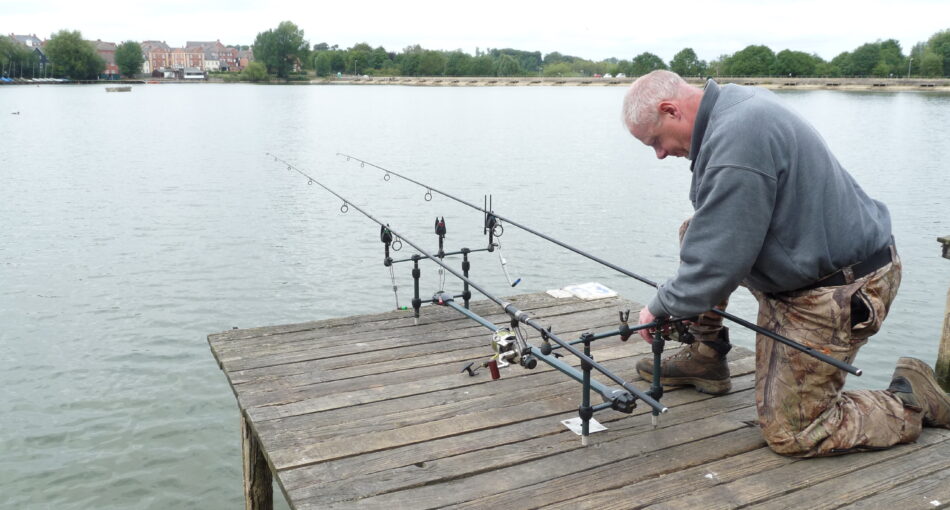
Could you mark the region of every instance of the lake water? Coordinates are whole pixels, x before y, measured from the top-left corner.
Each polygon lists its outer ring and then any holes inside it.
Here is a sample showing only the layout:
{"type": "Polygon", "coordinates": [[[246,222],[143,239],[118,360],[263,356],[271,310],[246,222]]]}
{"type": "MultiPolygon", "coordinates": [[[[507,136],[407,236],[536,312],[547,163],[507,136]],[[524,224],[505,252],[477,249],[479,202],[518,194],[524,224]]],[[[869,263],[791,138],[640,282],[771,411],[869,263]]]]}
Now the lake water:
{"type": "MultiPolygon", "coordinates": [[[[205,335],[232,328],[288,323],[388,310],[395,306],[376,226],[352,210],[342,215],[339,201],[263,155],[269,151],[297,164],[411,238],[434,248],[433,217],[446,216],[448,247],[483,247],[479,214],[446,199],[422,200],[425,191],[337,157],[336,152],[348,152],[478,202],[492,192],[496,211],[658,281],[671,275],[677,262],[676,227],[690,214],[688,161],[660,161],[622,129],[618,113],[625,88],[428,88],[353,86],[135,85],[131,93],[106,94],[103,86],[3,87],[0,91],[0,399],[0,508],[236,508],[243,505],[237,404],[209,350],[205,335]]],[[[865,190],[889,206],[905,270],[902,288],[883,330],[855,361],[867,375],[849,379],[850,388],[882,388],[888,383],[895,359],[904,354],[935,361],[950,270],[935,237],[950,234],[950,183],[946,170],[950,141],[950,96],[924,93],[857,93],[815,91],[779,93],[788,104],[811,119],[865,190]]],[[[523,278],[519,292],[538,291],[596,280],[641,303],[651,296],[650,288],[510,227],[501,240],[513,276],[523,278]]],[[[474,255],[472,278],[501,295],[508,288],[495,255],[474,255]]],[[[753,298],[741,290],[730,311],[750,319],[755,318],[753,298]]],[[[412,299],[409,267],[399,267],[400,305],[412,299]]],[[[424,295],[435,289],[435,269],[423,270],[424,295]]],[[[736,343],[751,348],[753,335],[733,329],[736,343]]]]}

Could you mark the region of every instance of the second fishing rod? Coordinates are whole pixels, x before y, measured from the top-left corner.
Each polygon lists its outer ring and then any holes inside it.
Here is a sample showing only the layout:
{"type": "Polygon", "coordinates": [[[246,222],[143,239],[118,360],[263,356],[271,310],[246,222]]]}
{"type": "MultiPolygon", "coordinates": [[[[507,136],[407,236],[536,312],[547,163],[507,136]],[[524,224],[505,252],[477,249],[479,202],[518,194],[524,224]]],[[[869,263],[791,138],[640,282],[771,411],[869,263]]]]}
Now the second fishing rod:
{"type": "MultiPolygon", "coordinates": [[[[347,161],[353,160],[358,162],[364,167],[369,166],[384,172],[384,179],[388,181],[392,175],[426,189],[427,200],[431,200],[431,194],[436,193],[457,202],[484,213],[486,229],[489,224],[494,225],[496,221],[504,221],[534,235],[539,237],[648,285],[658,289],[658,283],[603,259],[586,251],[570,245],[494,212],[488,204],[482,207],[426,184],[394,171],[346,153],[337,153],[338,156],[345,157],[347,161]]],[[[755,324],[718,308],[712,308],[712,312],[744,327],[789,347],[795,349],[846,372],[859,376],[863,374],[862,370],[848,363],[755,324]]]]}

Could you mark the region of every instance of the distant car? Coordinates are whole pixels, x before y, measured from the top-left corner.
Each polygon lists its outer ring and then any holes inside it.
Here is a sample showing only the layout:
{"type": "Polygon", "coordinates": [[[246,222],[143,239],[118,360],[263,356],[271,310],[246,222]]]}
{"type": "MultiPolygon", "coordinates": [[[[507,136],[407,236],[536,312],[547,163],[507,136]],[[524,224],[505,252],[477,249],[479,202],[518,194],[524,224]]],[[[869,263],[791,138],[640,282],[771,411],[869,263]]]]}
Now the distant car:
{"type": "Polygon", "coordinates": [[[616,78],[626,78],[626,75],[623,73],[618,73],[616,76],[616,78]]]}
{"type": "Polygon", "coordinates": [[[613,76],[609,73],[605,73],[607,74],[604,74],[603,78],[613,78],[613,76]]]}
{"type": "Polygon", "coordinates": [[[594,74],[593,78],[602,78],[602,75],[600,74],[594,74]]]}

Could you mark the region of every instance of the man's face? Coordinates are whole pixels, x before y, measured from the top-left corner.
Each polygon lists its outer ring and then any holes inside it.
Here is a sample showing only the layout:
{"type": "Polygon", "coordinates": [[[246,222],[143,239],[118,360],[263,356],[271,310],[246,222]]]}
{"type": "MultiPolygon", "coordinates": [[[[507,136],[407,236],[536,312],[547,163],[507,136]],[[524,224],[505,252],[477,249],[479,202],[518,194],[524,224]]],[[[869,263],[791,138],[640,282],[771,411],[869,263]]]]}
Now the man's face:
{"type": "Polygon", "coordinates": [[[659,119],[655,124],[639,125],[631,127],[630,131],[633,136],[654,150],[658,159],[663,159],[668,156],[681,157],[688,157],[690,148],[692,127],[687,119],[682,115],[682,111],[676,105],[668,103],[661,103],[659,119]]]}

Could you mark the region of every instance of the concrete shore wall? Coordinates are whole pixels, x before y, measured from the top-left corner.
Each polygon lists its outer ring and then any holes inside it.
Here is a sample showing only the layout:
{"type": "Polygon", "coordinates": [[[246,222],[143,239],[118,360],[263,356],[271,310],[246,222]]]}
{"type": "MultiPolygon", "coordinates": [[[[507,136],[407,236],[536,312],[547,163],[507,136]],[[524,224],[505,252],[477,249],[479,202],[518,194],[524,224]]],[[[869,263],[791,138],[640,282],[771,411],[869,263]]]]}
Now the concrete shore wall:
{"type": "MultiPolygon", "coordinates": [[[[342,78],[316,79],[310,81],[311,84],[346,85],[393,85],[416,86],[562,86],[629,86],[636,78],[593,78],[497,77],[346,77],[342,78]]],[[[747,85],[754,85],[775,89],[829,89],[852,90],[910,90],[950,92],[950,79],[944,78],[926,79],[920,78],[820,78],[769,77],[724,77],[715,79],[721,84],[732,83],[747,85]]],[[[705,80],[701,78],[687,78],[688,82],[701,87],[705,80]]]]}

